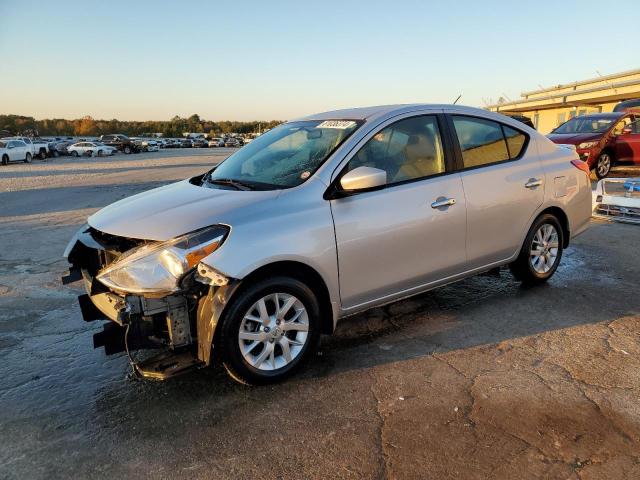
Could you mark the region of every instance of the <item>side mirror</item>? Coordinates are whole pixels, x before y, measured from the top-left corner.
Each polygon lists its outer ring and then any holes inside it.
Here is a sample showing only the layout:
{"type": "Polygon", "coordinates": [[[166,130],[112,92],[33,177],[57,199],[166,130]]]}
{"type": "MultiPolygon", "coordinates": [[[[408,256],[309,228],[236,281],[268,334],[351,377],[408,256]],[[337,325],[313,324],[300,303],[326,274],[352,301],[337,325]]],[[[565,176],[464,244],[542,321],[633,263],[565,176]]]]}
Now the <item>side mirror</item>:
{"type": "Polygon", "coordinates": [[[361,166],[350,171],[343,176],[340,181],[341,188],[347,193],[370,190],[382,187],[387,184],[387,172],[377,168],[361,166]]]}

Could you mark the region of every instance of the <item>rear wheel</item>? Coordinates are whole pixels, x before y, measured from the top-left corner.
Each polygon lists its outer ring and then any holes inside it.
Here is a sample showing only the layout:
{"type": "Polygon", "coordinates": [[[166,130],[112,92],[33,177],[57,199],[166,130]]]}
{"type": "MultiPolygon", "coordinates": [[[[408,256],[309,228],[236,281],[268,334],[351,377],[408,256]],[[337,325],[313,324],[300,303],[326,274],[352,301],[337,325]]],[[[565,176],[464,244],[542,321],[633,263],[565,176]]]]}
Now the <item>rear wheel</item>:
{"type": "Polygon", "coordinates": [[[88,150],[87,152],[86,150],[86,154],[88,157],[92,157],[93,156],[93,152],[92,150],[88,150]]]}
{"type": "Polygon", "coordinates": [[[124,151],[125,154],[130,154],[131,152],[131,147],[127,145],[128,146],[125,146],[123,151],[124,151]]]}
{"type": "Polygon", "coordinates": [[[39,156],[41,160],[45,160],[47,157],[46,151],[45,149],[41,149],[39,153],[39,156]]]}
{"type": "Polygon", "coordinates": [[[612,166],[612,159],[611,155],[607,152],[602,152],[599,156],[596,162],[595,167],[595,173],[598,179],[606,178],[609,174],[612,166]]]}
{"type": "Polygon", "coordinates": [[[77,151],[75,150],[74,149],[71,153],[71,156],[76,157],[80,156],[79,155],[77,151]]]}
{"type": "Polygon", "coordinates": [[[32,161],[32,155],[31,153],[27,153],[25,157],[24,163],[31,163],[32,161]]]}
{"type": "Polygon", "coordinates": [[[265,384],[280,381],[293,374],[317,349],[320,337],[320,309],[318,301],[311,289],[298,280],[286,277],[276,277],[260,281],[243,291],[239,292],[237,298],[232,301],[223,319],[220,342],[223,363],[230,376],[239,382],[251,385],[265,384]]]}
{"type": "Polygon", "coordinates": [[[510,266],[512,272],[517,279],[526,284],[539,284],[547,281],[555,272],[561,260],[563,249],[563,230],[557,218],[550,214],[543,214],[535,221],[528,233],[518,257],[510,266]]]}

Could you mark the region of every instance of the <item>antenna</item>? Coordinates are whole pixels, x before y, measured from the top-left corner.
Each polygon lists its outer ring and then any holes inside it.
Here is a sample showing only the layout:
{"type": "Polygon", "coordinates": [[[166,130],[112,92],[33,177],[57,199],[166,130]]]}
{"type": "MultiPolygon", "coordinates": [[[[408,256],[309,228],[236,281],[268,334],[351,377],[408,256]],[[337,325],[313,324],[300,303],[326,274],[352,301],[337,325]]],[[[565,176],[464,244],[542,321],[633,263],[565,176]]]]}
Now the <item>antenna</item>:
{"type": "Polygon", "coordinates": [[[461,98],[462,94],[460,94],[455,100],[453,103],[453,105],[457,104],[458,100],[461,98]]]}

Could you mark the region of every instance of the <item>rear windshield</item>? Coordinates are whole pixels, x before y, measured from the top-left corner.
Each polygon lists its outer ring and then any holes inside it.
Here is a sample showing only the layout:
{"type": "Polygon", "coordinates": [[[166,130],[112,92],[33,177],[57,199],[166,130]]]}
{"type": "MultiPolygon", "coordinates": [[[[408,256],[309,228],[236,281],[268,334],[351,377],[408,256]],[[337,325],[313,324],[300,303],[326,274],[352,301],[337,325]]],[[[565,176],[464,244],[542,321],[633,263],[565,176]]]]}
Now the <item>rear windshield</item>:
{"type": "Polygon", "coordinates": [[[583,117],[575,117],[566,122],[555,129],[550,133],[561,134],[592,133],[605,133],[617,119],[602,117],[589,117],[585,116],[583,117]]]}

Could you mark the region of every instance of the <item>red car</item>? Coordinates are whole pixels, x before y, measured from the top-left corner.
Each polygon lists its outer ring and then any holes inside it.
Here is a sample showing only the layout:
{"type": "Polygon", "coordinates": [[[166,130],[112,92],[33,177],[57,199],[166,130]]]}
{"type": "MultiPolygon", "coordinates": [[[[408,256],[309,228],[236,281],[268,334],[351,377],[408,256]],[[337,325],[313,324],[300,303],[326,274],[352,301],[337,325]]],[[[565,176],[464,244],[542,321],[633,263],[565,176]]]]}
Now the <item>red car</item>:
{"type": "Polygon", "coordinates": [[[625,112],[601,113],[575,117],[564,123],[551,132],[547,137],[555,143],[575,145],[576,149],[582,160],[588,163],[590,169],[594,170],[598,178],[605,178],[609,173],[613,165],[640,165],[640,112],[625,112]]]}

